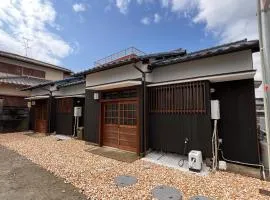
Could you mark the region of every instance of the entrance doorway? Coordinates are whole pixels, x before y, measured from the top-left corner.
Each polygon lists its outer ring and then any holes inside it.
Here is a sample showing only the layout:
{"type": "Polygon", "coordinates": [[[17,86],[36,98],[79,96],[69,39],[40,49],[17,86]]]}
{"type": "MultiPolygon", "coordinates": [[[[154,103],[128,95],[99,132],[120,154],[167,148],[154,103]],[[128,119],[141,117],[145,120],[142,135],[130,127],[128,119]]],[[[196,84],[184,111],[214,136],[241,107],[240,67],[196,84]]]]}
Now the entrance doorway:
{"type": "Polygon", "coordinates": [[[117,148],[133,152],[137,152],[138,148],[139,141],[138,132],[138,105],[137,101],[118,101],[114,102],[109,102],[103,103],[103,114],[102,141],[103,145],[117,148]]]}
{"type": "Polygon", "coordinates": [[[36,100],[35,111],[35,132],[42,133],[47,133],[48,131],[48,101],[46,100],[38,100],[37,102],[36,100]]]}

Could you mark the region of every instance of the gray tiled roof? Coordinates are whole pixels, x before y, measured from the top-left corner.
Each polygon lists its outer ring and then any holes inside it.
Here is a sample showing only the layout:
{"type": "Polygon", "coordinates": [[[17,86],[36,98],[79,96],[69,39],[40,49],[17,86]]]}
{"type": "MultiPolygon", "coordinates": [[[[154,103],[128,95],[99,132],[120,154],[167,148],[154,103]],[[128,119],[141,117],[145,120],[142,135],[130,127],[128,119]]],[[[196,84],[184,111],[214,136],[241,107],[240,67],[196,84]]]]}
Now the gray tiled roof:
{"type": "Polygon", "coordinates": [[[77,85],[75,84],[80,84],[76,82],[84,80],[84,77],[82,76],[76,77],[70,76],[72,77],[69,77],[65,79],[54,81],[50,81],[46,82],[33,85],[22,90],[32,90],[32,89],[44,87],[50,85],[57,85],[57,87],[61,87],[63,85],[72,84],[77,85]]]}
{"type": "Polygon", "coordinates": [[[186,54],[186,50],[185,50],[181,48],[172,51],[155,53],[151,54],[147,54],[142,56],[135,56],[127,59],[121,60],[117,60],[95,67],[89,69],[85,71],[79,72],[73,75],[76,76],[80,76],[86,74],[98,72],[110,69],[116,67],[133,63],[143,60],[154,58],[162,57],[166,58],[171,57],[173,57],[186,54]]]}
{"type": "Polygon", "coordinates": [[[245,39],[246,40],[242,40],[235,42],[222,45],[213,47],[211,48],[205,49],[187,54],[183,56],[179,56],[175,58],[171,58],[157,61],[151,63],[150,66],[152,69],[159,66],[163,66],[173,64],[199,59],[213,56],[220,55],[237,51],[250,49],[254,52],[260,51],[259,50],[259,41],[257,40],[248,41],[245,39]]]}
{"type": "Polygon", "coordinates": [[[0,51],[0,57],[4,57],[16,60],[23,62],[29,63],[42,66],[45,67],[54,69],[59,70],[65,72],[72,73],[72,71],[68,69],[58,66],[41,61],[37,60],[27,57],[22,56],[17,54],[12,53],[3,51],[0,51]]]}
{"type": "Polygon", "coordinates": [[[58,86],[58,88],[71,86],[75,85],[84,84],[86,81],[83,79],[78,79],[80,80],[76,80],[71,82],[67,82],[62,84],[58,86]]]}
{"type": "Polygon", "coordinates": [[[117,60],[106,64],[91,68],[87,70],[80,72],[77,73],[72,76],[81,76],[87,74],[98,72],[106,70],[119,66],[130,64],[136,62],[140,61],[138,60],[140,59],[134,57],[129,59],[123,60],[117,60]]]}
{"type": "Polygon", "coordinates": [[[170,57],[181,56],[186,54],[186,50],[181,48],[178,49],[176,49],[171,51],[161,52],[148,54],[138,57],[141,59],[148,59],[162,57],[170,57]]]}
{"type": "Polygon", "coordinates": [[[22,76],[8,76],[6,77],[0,77],[0,83],[11,84],[23,86],[28,86],[26,87],[32,86],[34,85],[43,83],[48,82],[48,80],[40,79],[32,77],[22,76]]]}

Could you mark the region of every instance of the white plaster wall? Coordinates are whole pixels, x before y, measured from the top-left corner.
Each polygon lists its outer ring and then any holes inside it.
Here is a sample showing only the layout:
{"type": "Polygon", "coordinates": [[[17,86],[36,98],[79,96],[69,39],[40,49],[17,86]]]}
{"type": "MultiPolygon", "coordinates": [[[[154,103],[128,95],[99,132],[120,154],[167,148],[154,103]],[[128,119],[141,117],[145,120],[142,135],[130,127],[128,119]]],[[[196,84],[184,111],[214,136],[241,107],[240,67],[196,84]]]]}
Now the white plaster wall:
{"type": "Polygon", "coordinates": [[[40,66],[28,63],[26,63],[19,61],[11,59],[6,58],[4,57],[0,57],[0,62],[11,64],[15,65],[39,70],[47,72],[45,74],[45,79],[50,80],[62,80],[64,77],[64,72],[59,70],[54,69],[40,66]]]}
{"type": "MultiPolygon", "coordinates": [[[[49,95],[49,91],[45,90],[46,89],[36,88],[38,89],[34,89],[30,91],[30,96],[36,96],[49,95]]],[[[50,89],[49,85],[48,87],[45,87],[43,88],[50,89]]]]}
{"type": "MultiPolygon", "coordinates": [[[[92,74],[88,74],[86,77],[86,87],[93,86],[101,84],[111,83],[125,80],[141,78],[142,76],[141,72],[140,72],[132,66],[134,64],[128,64],[130,65],[126,65],[108,70],[103,71],[94,73],[92,74]]],[[[136,65],[145,71],[147,66],[148,65],[142,65],[141,63],[137,63],[136,65]]]]}
{"type": "MultiPolygon", "coordinates": [[[[80,85],[76,85],[60,88],[56,91],[55,92],[56,88],[55,86],[48,86],[44,88],[49,89],[52,91],[53,91],[52,94],[54,96],[68,96],[80,94],[85,94],[85,84],[78,84],[80,85]]],[[[31,96],[36,96],[49,95],[49,91],[45,90],[46,89],[36,88],[38,89],[34,89],[30,92],[31,94],[31,96]]]]}
{"type": "MultiPolygon", "coordinates": [[[[251,50],[246,50],[244,51],[221,55],[207,58],[175,64],[168,66],[159,67],[153,70],[151,74],[147,74],[146,80],[153,83],[167,81],[183,79],[204,76],[242,71],[249,70],[253,70],[252,58],[252,54],[251,50]]],[[[123,80],[140,78],[142,77],[141,73],[137,70],[136,70],[131,64],[95,73],[86,75],[86,87],[115,82],[121,81],[123,80]]],[[[143,65],[140,63],[136,64],[145,71],[147,70],[147,65],[143,65]]]]}
{"type": "Polygon", "coordinates": [[[80,94],[85,94],[85,84],[78,84],[80,85],[75,85],[61,88],[57,91],[53,92],[53,96],[68,96],[80,94]]]}
{"type": "Polygon", "coordinates": [[[159,82],[196,77],[203,76],[219,74],[226,73],[243,71],[248,70],[253,70],[252,58],[252,54],[250,50],[244,51],[233,53],[212,57],[181,63],[175,64],[170,66],[166,66],[155,68],[151,74],[151,78],[152,82],[159,82]]]}

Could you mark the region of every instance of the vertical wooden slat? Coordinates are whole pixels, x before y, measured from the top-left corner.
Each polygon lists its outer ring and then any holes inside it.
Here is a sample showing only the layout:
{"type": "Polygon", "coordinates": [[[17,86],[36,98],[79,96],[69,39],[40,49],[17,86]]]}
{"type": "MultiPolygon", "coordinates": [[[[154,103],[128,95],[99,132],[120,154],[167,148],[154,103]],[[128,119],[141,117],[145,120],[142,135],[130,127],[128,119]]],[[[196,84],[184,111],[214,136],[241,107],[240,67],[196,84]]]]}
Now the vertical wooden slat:
{"type": "Polygon", "coordinates": [[[176,97],[176,85],[174,85],[173,88],[174,88],[173,91],[173,103],[174,107],[173,108],[175,114],[177,111],[177,102],[178,104],[176,97]]]}
{"type": "Polygon", "coordinates": [[[183,89],[183,85],[181,85],[183,84],[179,85],[179,92],[180,106],[179,107],[180,113],[182,113],[183,107],[183,91],[182,93],[183,89]]]}
{"type": "Polygon", "coordinates": [[[186,101],[187,93],[186,88],[186,84],[184,84],[183,91],[183,95],[184,93],[183,97],[184,105],[183,109],[183,113],[187,112],[186,111],[186,101]]]}
{"type": "Polygon", "coordinates": [[[204,90],[206,90],[205,86],[205,82],[203,82],[203,113],[207,112],[206,111],[206,104],[205,97],[206,93],[205,95],[206,91],[204,90]]]}
{"type": "Polygon", "coordinates": [[[198,112],[199,108],[198,109],[199,101],[199,82],[196,82],[196,112],[198,112]]]}
{"type": "Polygon", "coordinates": [[[167,113],[168,101],[168,90],[167,92],[168,88],[167,86],[165,87],[164,88],[164,94],[163,94],[165,97],[165,103],[164,101],[165,105],[163,108],[165,108],[164,111],[166,113],[167,113]]]}

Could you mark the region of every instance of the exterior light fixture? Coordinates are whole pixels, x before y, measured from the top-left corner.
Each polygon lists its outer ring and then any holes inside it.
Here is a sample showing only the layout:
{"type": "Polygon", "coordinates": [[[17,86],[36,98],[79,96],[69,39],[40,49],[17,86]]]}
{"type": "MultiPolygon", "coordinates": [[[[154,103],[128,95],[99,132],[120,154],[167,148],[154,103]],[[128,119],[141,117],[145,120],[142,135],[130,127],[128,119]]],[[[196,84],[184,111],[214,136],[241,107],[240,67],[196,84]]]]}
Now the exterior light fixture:
{"type": "Polygon", "coordinates": [[[94,100],[99,100],[99,94],[100,93],[96,92],[94,94],[94,100]]]}

